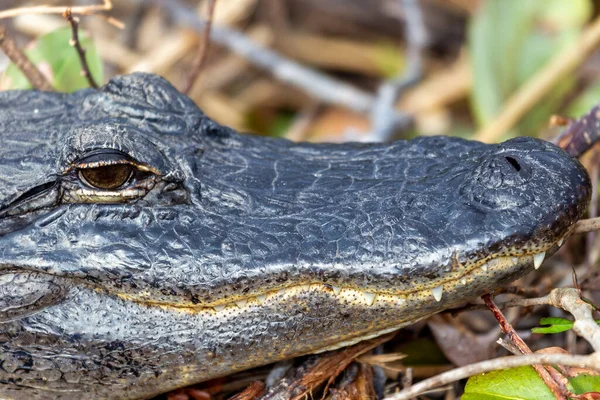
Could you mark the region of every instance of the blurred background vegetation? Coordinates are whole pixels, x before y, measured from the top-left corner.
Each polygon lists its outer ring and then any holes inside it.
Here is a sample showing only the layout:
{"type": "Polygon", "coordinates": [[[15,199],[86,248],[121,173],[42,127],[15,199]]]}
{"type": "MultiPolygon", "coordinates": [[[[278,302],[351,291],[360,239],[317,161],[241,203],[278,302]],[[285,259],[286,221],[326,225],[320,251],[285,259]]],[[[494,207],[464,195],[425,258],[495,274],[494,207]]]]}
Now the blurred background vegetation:
{"type": "MultiPolygon", "coordinates": [[[[595,49],[600,41],[600,0],[419,0],[421,42],[415,45],[407,35],[407,13],[402,0],[217,0],[213,24],[228,34],[238,32],[264,49],[269,49],[323,77],[333,79],[334,102],[303,87],[275,79],[273,69],[262,68],[235,52],[221,40],[212,40],[205,64],[189,95],[210,118],[241,131],[312,141],[380,140],[373,127],[378,117],[371,111],[382,86],[402,80],[416,53],[420,54],[419,77],[410,86],[398,85],[393,108],[407,121],[385,139],[444,134],[495,142],[520,134],[552,139],[560,130],[547,124],[552,113],[578,118],[600,101],[600,52],[595,49]],[[367,99],[368,107],[361,110],[349,106],[344,89],[350,88],[367,99]]],[[[202,42],[202,31],[189,29],[160,8],[145,0],[118,0],[106,14],[125,23],[121,30],[99,15],[80,17],[80,31],[92,75],[101,84],[114,75],[142,71],[163,75],[179,89],[185,87],[202,42]]],[[[428,322],[427,333],[423,336],[424,322],[403,330],[387,350],[409,355],[401,362],[386,364],[386,376],[396,381],[407,365],[412,365],[415,378],[430,376],[449,369],[451,364],[463,365],[493,356],[498,330],[489,313],[480,314],[466,313],[452,320],[438,315],[428,322]]],[[[75,49],[70,45],[71,27],[59,14],[22,14],[2,20],[19,44],[57,90],[67,92],[88,87],[75,49]]],[[[596,265],[600,244],[589,241],[587,255],[580,241],[572,240],[551,260],[543,275],[531,274],[516,284],[535,293],[547,293],[550,288],[571,283],[571,265],[596,265]]],[[[547,388],[524,367],[503,380],[501,386],[493,373],[470,384],[508,391],[530,386],[532,398],[544,398],[547,388]]],[[[27,78],[0,53],[0,90],[30,87],[27,78]]],[[[555,336],[537,336],[531,348],[556,346],[583,353],[586,345],[555,336]]],[[[513,314],[524,338],[531,338],[530,327],[538,325],[539,315],[513,314]]],[[[11,8],[39,5],[43,2],[0,0],[0,12],[11,8]]],[[[186,1],[202,19],[207,15],[208,1],[186,1]]],[[[46,1],[42,4],[66,6],[100,4],[86,1],[46,1]]],[[[584,390],[599,390],[597,380],[584,390]]],[[[583,160],[591,171],[594,164],[590,158],[583,160]]],[[[470,399],[481,399],[477,393],[470,399]]]]}
{"type": "MultiPolygon", "coordinates": [[[[423,17],[422,78],[408,89],[399,92],[396,106],[412,123],[396,133],[397,137],[444,134],[481,138],[476,132],[494,121],[514,94],[554,59],[578,43],[583,30],[597,15],[597,2],[590,0],[422,0],[418,3],[423,17]]],[[[241,32],[260,46],[273,49],[290,59],[373,95],[381,84],[401,75],[407,63],[406,14],[398,0],[219,0],[216,5],[214,25],[241,32]]],[[[267,70],[255,67],[251,62],[217,43],[212,43],[206,62],[189,95],[211,117],[238,130],[302,140],[321,141],[370,140],[372,116],[310,96],[303,88],[280,82],[267,70]]],[[[154,72],[167,78],[178,88],[184,87],[201,41],[201,34],[177,23],[163,10],[140,0],[119,0],[108,14],[122,21],[126,28],[119,29],[97,16],[82,16],[81,29],[93,75],[100,83],[117,74],[139,71],[154,72]]],[[[75,50],[69,45],[70,27],[60,15],[18,15],[4,21],[32,59],[60,91],[72,91],[86,86],[75,50]]],[[[599,56],[596,51],[576,69],[560,76],[535,104],[531,104],[523,117],[508,129],[484,140],[498,141],[514,135],[548,136],[547,123],[552,112],[578,117],[600,99],[599,56]]],[[[27,87],[27,80],[14,68],[0,61],[0,70],[4,71],[0,84],[2,89],[27,87]]],[[[0,9],[43,4],[39,2],[1,0],[0,9]]],[[[206,16],[206,1],[189,1],[188,5],[196,8],[201,16],[206,16]]],[[[51,5],[85,5],[93,2],[44,1],[51,5]]]]}

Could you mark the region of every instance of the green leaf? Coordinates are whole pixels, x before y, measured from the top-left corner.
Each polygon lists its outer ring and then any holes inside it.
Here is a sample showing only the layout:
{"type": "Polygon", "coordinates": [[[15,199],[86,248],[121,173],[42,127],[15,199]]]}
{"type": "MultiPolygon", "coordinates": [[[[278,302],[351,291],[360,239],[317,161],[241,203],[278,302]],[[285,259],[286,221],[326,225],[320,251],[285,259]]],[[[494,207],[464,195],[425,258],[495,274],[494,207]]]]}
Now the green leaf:
{"type": "Polygon", "coordinates": [[[550,390],[539,377],[533,368],[529,366],[516,368],[495,371],[471,377],[467,382],[462,400],[505,400],[509,399],[530,400],[550,400],[555,398],[550,390]]]}
{"type": "MultiPolygon", "coordinates": [[[[559,52],[576,41],[583,25],[590,17],[592,9],[590,0],[575,0],[567,4],[562,0],[532,0],[517,2],[510,2],[510,6],[503,0],[489,0],[483,3],[479,13],[471,20],[468,35],[468,43],[474,75],[474,82],[471,98],[472,111],[480,126],[488,123],[500,112],[506,101],[513,94],[559,52]]],[[[539,129],[557,109],[566,93],[574,85],[574,79],[570,77],[560,81],[554,89],[538,104],[531,110],[515,129],[514,134],[535,134],[539,129]]]]}
{"type": "MultiPolygon", "coordinates": [[[[572,329],[574,322],[570,320],[562,318],[556,317],[545,317],[540,319],[540,325],[547,325],[549,326],[542,327],[532,328],[532,333],[547,334],[558,333],[566,331],[572,329]]],[[[595,320],[596,324],[600,324],[600,320],[595,320]]]]}
{"type": "Polygon", "coordinates": [[[474,86],[472,97],[475,114],[479,122],[483,124],[491,120],[500,110],[505,98],[512,93],[517,85],[517,69],[521,60],[521,50],[524,40],[532,28],[535,14],[539,7],[538,0],[512,2],[509,8],[503,0],[491,0],[483,3],[480,11],[471,21],[469,29],[469,46],[474,74],[474,86]]]}
{"type": "MultiPolygon", "coordinates": [[[[56,90],[62,92],[72,92],[76,90],[89,87],[87,80],[81,74],[82,67],[76,51],[69,43],[71,36],[71,27],[66,27],[54,31],[41,37],[25,50],[28,57],[47,77],[56,90]]],[[[92,76],[99,85],[104,81],[102,62],[91,39],[80,30],[79,35],[82,47],[86,50],[86,57],[92,76]]],[[[0,81],[0,89],[29,89],[31,86],[24,75],[15,65],[11,63],[0,81]]]]}
{"type": "Polygon", "coordinates": [[[279,111],[276,115],[274,119],[268,127],[267,131],[267,135],[275,137],[282,137],[289,129],[293,123],[295,117],[293,113],[283,111],[279,111]]]}
{"type": "MultiPolygon", "coordinates": [[[[495,371],[471,377],[467,382],[464,394],[460,400],[505,400],[509,399],[520,400],[553,400],[554,396],[531,366],[521,367],[495,371]]],[[[576,394],[581,394],[589,392],[600,392],[600,377],[583,373],[573,378],[569,378],[569,389],[576,394]]]]}
{"type": "Polygon", "coordinates": [[[593,10],[593,7],[591,2],[587,0],[570,0],[566,2],[563,0],[545,0],[546,7],[541,10],[543,21],[550,26],[554,26],[578,28],[587,22],[592,14],[593,10]]]}
{"type": "Polygon", "coordinates": [[[558,333],[566,331],[572,329],[574,322],[567,319],[556,317],[546,317],[540,319],[540,325],[549,325],[546,327],[531,328],[533,333],[545,334],[558,333]]]}
{"type": "Polygon", "coordinates": [[[596,375],[591,375],[583,373],[575,377],[569,380],[569,381],[573,388],[574,392],[578,394],[590,392],[600,392],[600,376],[596,375]]]}

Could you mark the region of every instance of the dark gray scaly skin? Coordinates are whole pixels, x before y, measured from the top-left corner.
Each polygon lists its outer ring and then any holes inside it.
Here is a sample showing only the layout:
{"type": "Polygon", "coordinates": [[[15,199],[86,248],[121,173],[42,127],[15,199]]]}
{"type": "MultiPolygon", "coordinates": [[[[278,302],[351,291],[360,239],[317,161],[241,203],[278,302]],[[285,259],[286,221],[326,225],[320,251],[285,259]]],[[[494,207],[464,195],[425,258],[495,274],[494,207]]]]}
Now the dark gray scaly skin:
{"type": "Polygon", "coordinates": [[[30,91],[0,92],[0,399],[143,398],[178,387],[301,354],[322,351],[401,327],[508,283],[532,270],[532,254],[554,251],[586,208],[590,197],[590,180],[579,162],[548,142],[522,137],[495,146],[448,137],[427,137],[387,144],[313,144],[242,135],[214,123],[164,80],[152,75],[136,74],[115,78],[99,91],[85,90],[71,95],[30,91]],[[90,152],[102,156],[109,150],[123,152],[143,171],[110,196],[83,183],[77,174],[90,152]],[[440,302],[432,294],[441,283],[444,291],[440,302]]]}

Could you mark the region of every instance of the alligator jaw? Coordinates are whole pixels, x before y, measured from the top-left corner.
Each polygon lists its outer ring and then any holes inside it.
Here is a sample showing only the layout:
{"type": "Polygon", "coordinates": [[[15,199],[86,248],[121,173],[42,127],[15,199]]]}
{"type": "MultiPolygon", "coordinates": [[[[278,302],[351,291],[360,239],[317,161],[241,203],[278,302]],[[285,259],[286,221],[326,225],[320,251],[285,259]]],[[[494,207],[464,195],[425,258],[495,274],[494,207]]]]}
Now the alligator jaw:
{"type": "Polygon", "coordinates": [[[516,256],[501,256],[489,259],[481,263],[475,263],[475,267],[468,268],[462,275],[455,276],[441,280],[422,284],[416,290],[406,291],[382,291],[375,287],[364,287],[340,286],[313,281],[252,293],[247,293],[242,296],[236,295],[220,299],[216,302],[209,304],[183,304],[154,301],[150,298],[150,293],[139,293],[135,295],[117,292],[113,293],[124,300],[136,302],[149,306],[154,306],[194,313],[210,310],[215,313],[230,313],[236,309],[243,309],[249,307],[259,307],[267,303],[285,303],[300,295],[323,296],[333,299],[343,305],[351,304],[367,309],[375,307],[384,307],[402,310],[407,298],[416,296],[425,300],[432,300],[444,304],[446,300],[444,293],[458,291],[463,287],[467,287],[475,281],[488,281],[493,282],[498,271],[505,271],[515,269],[521,269],[523,265],[531,265],[537,270],[548,255],[554,253],[565,241],[561,238],[554,244],[545,245],[543,251],[516,256]]]}

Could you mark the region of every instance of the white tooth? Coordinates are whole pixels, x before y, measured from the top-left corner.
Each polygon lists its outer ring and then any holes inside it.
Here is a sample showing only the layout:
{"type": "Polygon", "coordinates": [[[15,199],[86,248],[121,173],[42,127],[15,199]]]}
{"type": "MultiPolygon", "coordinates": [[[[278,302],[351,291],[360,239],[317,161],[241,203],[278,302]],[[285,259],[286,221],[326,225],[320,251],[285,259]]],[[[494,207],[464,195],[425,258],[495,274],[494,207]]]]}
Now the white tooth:
{"type": "Polygon", "coordinates": [[[374,303],[376,296],[376,294],[367,292],[363,292],[363,293],[368,305],[370,306],[374,303]]]}
{"type": "Polygon", "coordinates": [[[461,281],[462,284],[465,285],[467,284],[467,280],[466,278],[462,278],[461,281]]]}
{"type": "Polygon", "coordinates": [[[485,272],[487,272],[488,271],[488,267],[487,263],[484,263],[481,267],[481,269],[485,272]]]}
{"type": "Polygon", "coordinates": [[[519,260],[519,257],[511,257],[511,262],[512,260],[513,264],[518,264],[519,260]]]}
{"type": "Polygon", "coordinates": [[[331,286],[332,289],[335,295],[339,295],[340,291],[341,291],[341,287],[335,286],[331,286]]]}
{"type": "Polygon", "coordinates": [[[299,285],[298,288],[299,291],[309,291],[310,289],[310,285],[299,285]]]}
{"type": "Polygon", "coordinates": [[[219,312],[225,309],[226,307],[226,305],[218,305],[213,307],[215,310],[215,311],[219,312]]]}
{"type": "Polygon", "coordinates": [[[541,265],[544,260],[545,256],[545,252],[543,252],[533,256],[534,268],[537,270],[541,265]]]}
{"type": "Polygon", "coordinates": [[[443,286],[441,285],[438,286],[432,289],[432,294],[435,299],[437,302],[441,301],[443,292],[443,286]]]}
{"type": "Polygon", "coordinates": [[[562,246],[564,242],[564,238],[561,238],[557,243],[558,247],[561,247],[562,246]]]}
{"type": "Polygon", "coordinates": [[[247,299],[242,299],[244,300],[240,300],[236,301],[236,305],[241,308],[245,306],[246,305],[248,301],[247,299]]]}
{"type": "Polygon", "coordinates": [[[258,301],[258,302],[262,304],[263,303],[266,301],[266,295],[258,295],[260,296],[256,296],[256,298],[258,301]]]}

